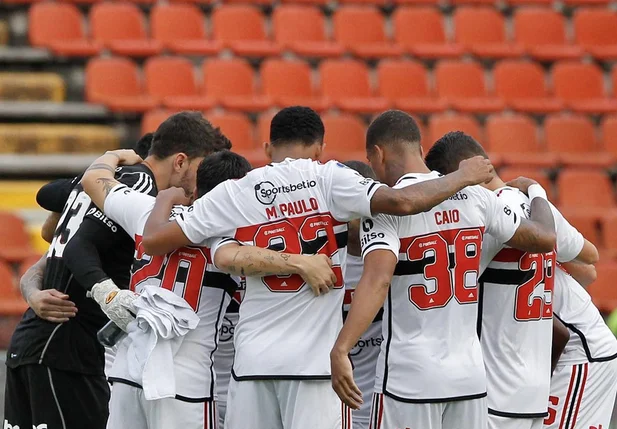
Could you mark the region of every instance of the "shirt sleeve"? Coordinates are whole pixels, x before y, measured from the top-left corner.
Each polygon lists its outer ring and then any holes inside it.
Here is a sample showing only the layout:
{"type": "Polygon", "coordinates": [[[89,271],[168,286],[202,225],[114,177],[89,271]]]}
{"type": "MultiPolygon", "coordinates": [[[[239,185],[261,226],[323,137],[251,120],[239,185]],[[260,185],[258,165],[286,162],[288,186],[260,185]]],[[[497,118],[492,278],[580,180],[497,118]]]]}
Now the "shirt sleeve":
{"type": "Polygon", "coordinates": [[[486,227],[485,233],[489,234],[502,243],[505,243],[511,239],[521,224],[521,216],[519,215],[493,193],[480,187],[475,187],[480,193],[481,204],[484,204],[485,227],[486,227]]]}
{"type": "Polygon", "coordinates": [[[149,195],[138,192],[123,184],[114,186],[106,198],[104,204],[104,214],[114,221],[126,231],[128,235],[132,238],[141,233],[140,226],[144,225],[155,203],[155,198],[149,195]]]}
{"type": "Polygon", "coordinates": [[[360,174],[346,166],[335,161],[331,161],[326,165],[331,171],[329,183],[326,183],[326,193],[328,206],[334,218],[340,221],[348,221],[363,217],[371,217],[371,199],[378,188],[384,185],[372,179],[363,177],[360,174]]]}
{"type": "Polygon", "coordinates": [[[210,238],[203,244],[210,249],[212,261],[213,266],[218,270],[221,269],[216,265],[215,260],[215,256],[217,251],[223,247],[230,244],[237,244],[242,245],[238,241],[232,238],[226,237],[228,238],[222,238],[219,237],[215,238],[210,238]]]}
{"type": "Polygon", "coordinates": [[[562,214],[549,202],[553,214],[557,239],[557,262],[568,262],[576,258],[583,248],[585,240],[582,234],[568,222],[562,214]]]}
{"type": "Polygon", "coordinates": [[[360,232],[360,240],[362,248],[362,258],[365,258],[367,254],[375,250],[391,250],[397,258],[399,257],[400,241],[398,234],[398,218],[387,215],[381,214],[373,218],[362,218],[360,232]]]}
{"type": "Polygon", "coordinates": [[[195,201],[189,210],[182,215],[174,218],[185,235],[192,243],[199,244],[205,242],[210,238],[228,236],[234,236],[235,232],[235,227],[230,218],[231,215],[230,210],[234,205],[230,194],[225,187],[225,182],[195,201]],[[228,210],[221,209],[224,207],[230,208],[228,210]]]}
{"type": "Polygon", "coordinates": [[[37,202],[42,208],[51,212],[60,213],[62,212],[70,194],[74,187],[81,179],[81,175],[71,179],[61,179],[53,181],[45,185],[37,192],[36,199],[37,202]]]}

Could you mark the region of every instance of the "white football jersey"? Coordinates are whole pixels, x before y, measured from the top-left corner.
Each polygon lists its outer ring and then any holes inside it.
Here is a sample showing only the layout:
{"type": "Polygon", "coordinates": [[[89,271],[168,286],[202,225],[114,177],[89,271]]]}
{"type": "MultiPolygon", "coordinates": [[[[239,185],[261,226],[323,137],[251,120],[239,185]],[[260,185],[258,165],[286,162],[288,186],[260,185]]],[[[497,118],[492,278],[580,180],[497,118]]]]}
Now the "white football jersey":
{"type": "Polygon", "coordinates": [[[306,159],[288,160],[253,170],[242,179],[225,182],[194,203],[194,210],[176,220],[190,241],[199,242],[212,237],[233,237],[242,243],[297,254],[310,254],[323,253],[332,258],[334,271],[338,274],[335,289],[327,294],[317,297],[299,276],[248,277],[238,324],[235,330],[235,355],[233,375],[236,379],[291,378],[329,379],[330,375],[329,353],[342,326],[342,307],[344,295],[342,272],[346,256],[347,222],[352,219],[370,215],[370,201],[379,184],[334,161],[324,164],[306,159]]]}
{"type": "MultiPolygon", "coordinates": [[[[354,379],[362,394],[364,402],[359,410],[353,410],[353,424],[368,428],[370,418],[372,397],[374,390],[377,359],[383,342],[382,329],[382,322],[383,310],[381,310],[350,352],[350,357],[353,364],[353,371],[354,379]]],[[[348,254],[344,277],[345,286],[344,317],[345,319],[353,299],[353,294],[363,272],[363,262],[361,257],[348,254]]]]}
{"type": "Polygon", "coordinates": [[[617,358],[617,340],[604,321],[600,313],[593,303],[589,294],[577,281],[559,267],[556,271],[555,284],[555,296],[553,308],[554,315],[561,320],[570,332],[570,338],[559,360],[558,364],[574,365],[589,362],[598,362],[612,360],[617,358]]]}
{"type": "MultiPolygon", "coordinates": [[[[544,254],[524,252],[504,246],[502,242],[488,235],[484,239],[481,269],[480,318],[478,322],[487,375],[489,413],[510,417],[543,417],[547,415],[547,402],[549,394],[550,378],[553,304],[553,289],[556,265],[556,260],[567,261],[576,257],[581,250],[584,242],[582,235],[568,223],[552,205],[556,228],[558,256],[553,252],[544,254]]],[[[524,219],[529,217],[529,198],[516,188],[505,187],[494,191],[496,195],[524,219]]]]}
{"type": "MultiPolygon", "coordinates": [[[[513,236],[520,224],[521,218],[491,192],[481,187],[475,186],[464,189],[431,210],[414,216],[399,217],[380,215],[372,219],[363,219],[361,243],[364,257],[370,252],[379,249],[392,251],[399,259],[384,307],[383,341],[377,369],[376,391],[397,399],[418,402],[440,402],[447,400],[479,398],[486,395],[486,379],[481,347],[476,330],[478,306],[478,282],[483,235],[489,233],[505,242],[513,236]]],[[[439,177],[437,172],[425,174],[406,174],[397,182],[397,188],[439,177]]]]}
{"type": "MultiPolygon", "coordinates": [[[[132,269],[130,288],[138,293],[146,286],[157,286],[169,289],[186,300],[200,318],[197,328],[186,334],[180,348],[174,357],[177,399],[206,400],[215,398],[215,380],[212,357],[217,344],[225,312],[232,296],[236,290],[239,280],[219,271],[214,267],[209,249],[204,247],[184,247],[164,256],[152,257],[144,253],[141,244],[144,227],[155,202],[154,197],[134,191],[122,184],[113,188],[105,200],[104,211],[106,215],[117,222],[135,240],[136,246],[135,259],[132,269]]],[[[110,380],[137,382],[129,374],[126,355],[128,344],[128,336],[120,344],[110,376],[110,380]]],[[[176,206],[170,218],[181,216],[188,211],[188,207],[176,206]]]]}

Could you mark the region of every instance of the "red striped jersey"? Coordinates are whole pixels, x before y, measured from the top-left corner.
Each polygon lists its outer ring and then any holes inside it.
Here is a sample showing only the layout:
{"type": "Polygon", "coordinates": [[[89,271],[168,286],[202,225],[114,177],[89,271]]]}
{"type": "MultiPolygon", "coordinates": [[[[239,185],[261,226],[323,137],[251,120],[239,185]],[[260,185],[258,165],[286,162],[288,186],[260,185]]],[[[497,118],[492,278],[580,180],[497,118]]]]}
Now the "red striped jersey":
{"type": "MultiPolygon", "coordinates": [[[[384,307],[383,326],[384,339],[377,366],[376,392],[404,401],[429,403],[482,397],[486,395],[486,380],[481,348],[476,331],[478,304],[478,280],[483,237],[486,231],[506,242],[512,237],[520,224],[520,216],[490,192],[482,187],[468,187],[429,211],[414,216],[398,217],[384,215],[363,219],[361,241],[364,257],[374,250],[389,250],[399,258],[384,307]]],[[[437,172],[426,174],[406,174],[398,180],[397,188],[440,177],[437,172]]]]}
{"type": "Polygon", "coordinates": [[[331,376],[329,354],[342,325],[342,307],[344,295],[342,272],[346,256],[347,234],[347,221],[371,214],[370,201],[374,193],[381,185],[334,161],[324,164],[306,159],[288,160],[255,169],[242,179],[225,182],[194,203],[193,210],[177,220],[180,227],[192,242],[199,242],[212,237],[232,237],[242,243],[294,254],[325,254],[331,257],[337,277],[335,290],[316,298],[300,276],[247,277],[245,294],[240,308],[238,325],[235,330],[235,356],[232,375],[237,379],[327,379],[331,376]]]}
{"type": "MultiPolygon", "coordinates": [[[[209,248],[203,247],[184,247],[164,256],[150,256],[144,253],[141,244],[144,227],[155,202],[155,198],[132,190],[122,184],[112,189],[105,201],[104,208],[105,214],[117,222],[135,241],[135,258],[132,269],[130,288],[138,293],[146,286],[159,286],[170,290],[182,297],[193,308],[200,319],[197,328],[187,334],[174,357],[174,368],[176,380],[176,391],[178,399],[203,400],[215,398],[215,379],[212,356],[218,343],[225,311],[237,287],[239,280],[219,271],[213,264],[209,248]]],[[[109,376],[111,380],[138,383],[138,379],[132,376],[127,365],[129,359],[127,353],[130,337],[125,337],[119,344],[115,361],[109,376]]],[[[171,219],[180,216],[188,211],[188,207],[176,206],[173,211],[171,219]]]]}
{"type": "MultiPolygon", "coordinates": [[[[480,303],[481,309],[478,325],[487,375],[489,413],[504,416],[524,418],[537,418],[546,416],[550,382],[553,300],[556,260],[567,261],[576,257],[582,248],[584,240],[581,234],[567,222],[555,208],[551,205],[557,236],[557,251],[544,254],[524,252],[504,246],[503,240],[486,235],[483,245],[480,303]]],[[[494,191],[496,195],[520,216],[528,218],[530,207],[528,197],[516,188],[505,187],[494,191]]]]}

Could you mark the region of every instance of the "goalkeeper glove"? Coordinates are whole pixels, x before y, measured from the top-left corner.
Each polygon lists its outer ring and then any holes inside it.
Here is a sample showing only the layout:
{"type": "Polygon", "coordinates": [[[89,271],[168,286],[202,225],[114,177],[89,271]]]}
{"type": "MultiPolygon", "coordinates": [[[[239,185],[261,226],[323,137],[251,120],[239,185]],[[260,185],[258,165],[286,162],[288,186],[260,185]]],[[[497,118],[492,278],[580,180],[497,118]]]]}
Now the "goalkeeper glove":
{"type": "Polygon", "coordinates": [[[126,333],[128,324],[135,319],[133,302],[139,295],[129,290],[120,290],[110,278],[94,285],[91,290],[91,296],[100,306],[102,310],[112,322],[113,322],[126,333]]]}

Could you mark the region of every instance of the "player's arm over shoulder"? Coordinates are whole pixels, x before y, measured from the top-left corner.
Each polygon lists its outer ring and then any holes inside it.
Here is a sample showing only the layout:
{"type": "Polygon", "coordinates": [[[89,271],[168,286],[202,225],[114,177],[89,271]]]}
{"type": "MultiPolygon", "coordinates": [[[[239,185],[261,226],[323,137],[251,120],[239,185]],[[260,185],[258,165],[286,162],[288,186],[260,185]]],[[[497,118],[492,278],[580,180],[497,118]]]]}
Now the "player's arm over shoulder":
{"type": "Polygon", "coordinates": [[[487,232],[509,246],[528,252],[546,253],[554,250],[556,243],[556,237],[554,219],[547,200],[539,197],[533,198],[531,202],[531,214],[529,220],[519,215],[492,192],[479,187],[474,189],[481,198],[481,202],[484,206],[484,212],[487,232]]]}
{"type": "Polygon", "coordinates": [[[572,261],[577,261],[586,264],[593,264],[598,262],[599,258],[599,254],[595,245],[586,239],[576,228],[572,226],[558,209],[554,205],[549,203],[555,220],[555,225],[557,236],[557,260],[562,263],[572,261]]]}

